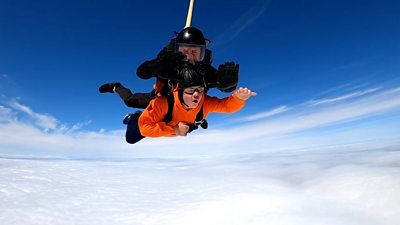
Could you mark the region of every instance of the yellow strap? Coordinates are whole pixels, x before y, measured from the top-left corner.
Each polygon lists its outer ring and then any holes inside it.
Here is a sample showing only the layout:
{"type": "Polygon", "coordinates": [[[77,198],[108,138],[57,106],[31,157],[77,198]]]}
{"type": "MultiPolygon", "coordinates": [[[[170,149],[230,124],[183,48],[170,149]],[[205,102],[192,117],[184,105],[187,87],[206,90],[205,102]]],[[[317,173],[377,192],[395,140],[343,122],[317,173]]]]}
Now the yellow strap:
{"type": "Polygon", "coordinates": [[[194,0],[190,0],[189,8],[188,11],[186,23],[185,28],[190,27],[191,25],[192,16],[194,3],[194,0]]]}

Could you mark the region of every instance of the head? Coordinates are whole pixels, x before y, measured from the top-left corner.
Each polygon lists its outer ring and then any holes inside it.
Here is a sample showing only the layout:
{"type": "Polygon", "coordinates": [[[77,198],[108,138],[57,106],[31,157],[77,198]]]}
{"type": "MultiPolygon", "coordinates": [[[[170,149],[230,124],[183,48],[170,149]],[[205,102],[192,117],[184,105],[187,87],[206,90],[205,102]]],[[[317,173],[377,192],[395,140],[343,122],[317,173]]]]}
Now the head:
{"type": "Polygon", "coordinates": [[[185,67],[180,72],[181,78],[182,78],[180,82],[179,83],[179,98],[182,104],[188,109],[196,108],[199,104],[204,95],[205,91],[205,84],[204,77],[199,73],[195,70],[193,68],[185,67]]]}
{"type": "Polygon", "coordinates": [[[204,57],[205,53],[206,45],[210,42],[209,40],[204,38],[204,36],[200,30],[194,27],[186,27],[188,28],[184,28],[181,32],[179,32],[176,38],[176,43],[175,50],[181,52],[186,55],[189,60],[189,61],[196,62],[202,61],[204,57]]]}

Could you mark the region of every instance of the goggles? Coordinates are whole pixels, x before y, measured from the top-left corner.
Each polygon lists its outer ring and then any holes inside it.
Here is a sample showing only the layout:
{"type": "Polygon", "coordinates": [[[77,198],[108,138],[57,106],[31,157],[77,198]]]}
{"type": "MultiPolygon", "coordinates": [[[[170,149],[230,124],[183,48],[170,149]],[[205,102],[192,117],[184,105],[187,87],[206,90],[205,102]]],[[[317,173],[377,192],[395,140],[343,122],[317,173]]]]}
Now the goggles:
{"type": "Polygon", "coordinates": [[[203,45],[199,45],[180,43],[178,43],[177,42],[175,51],[178,52],[178,51],[181,52],[186,55],[189,56],[193,55],[196,56],[196,60],[201,61],[204,59],[205,53],[205,46],[203,45]]]}
{"type": "Polygon", "coordinates": [[[196,88],[192,89],[193,88],[184,89],[183,93],[190,95],[192,95],[196,92],[200,94],[204,93],[205,89],[204,87],[200,87],[196,88]]]}

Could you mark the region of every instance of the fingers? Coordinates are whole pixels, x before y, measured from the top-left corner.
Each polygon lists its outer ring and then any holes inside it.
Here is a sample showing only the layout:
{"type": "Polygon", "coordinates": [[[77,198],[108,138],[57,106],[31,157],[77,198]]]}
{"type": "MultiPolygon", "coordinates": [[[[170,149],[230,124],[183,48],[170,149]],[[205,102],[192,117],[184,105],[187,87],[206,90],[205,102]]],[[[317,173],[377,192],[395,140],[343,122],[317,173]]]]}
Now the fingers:
{"type": "Polygon", "coordinates": [[[181,62],[183,62],[187,60],[187,56],[181,53],[182,52],[179,52],[175,53],[174,57],[174,61],[181,62]]]}
{"type": "Polygon", "coordinates": [[[250,95],[255,94],[257,93],[253,92],[248,88],[246,88],[240,87],[240,88],[236,90],[240,93],[247,94],[252,94],[250,95]]]}
{"type": "Polygon", "coordinates": [[[241,88],[236,89],[235,92],[236,96],[243,100],[246,100],[252,96],[256,96],[257,94],[258,93],[254,92],[247,88],[239,87],[241,88]]]}
{"type": "Polygon", "coordinates": [[[170,52],[172,53],[168,53],[164,56],[165,60],[169,61],[170,62],[178,63],[182,63],[186,61],[187,59],[186,55],[182,54],[184,53],[178,52],[170,52]]]}
{"type": "Polygon", "coordinates": [[[182,136],[187,136],[187,135],[189,131],[189,126],[186,126],[186,125],[182,127],[182,136]]]}
{"type": "Polygon", "coordinates": [[[178,127],[180,135],[181,136],[187,136],[187,132],[188,133],[190,128],[189,127],[186,123],[180,122],[178,123],[178,127]]]}

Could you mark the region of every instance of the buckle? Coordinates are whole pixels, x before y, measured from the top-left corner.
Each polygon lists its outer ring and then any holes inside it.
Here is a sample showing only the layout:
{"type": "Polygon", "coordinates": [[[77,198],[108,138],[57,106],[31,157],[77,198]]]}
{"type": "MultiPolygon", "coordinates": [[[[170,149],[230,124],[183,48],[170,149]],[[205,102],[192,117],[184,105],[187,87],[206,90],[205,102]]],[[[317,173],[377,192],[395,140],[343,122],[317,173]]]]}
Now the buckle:
{"type": "Polygon", "coordinates": [[[203,124],[204,120],[204,119],[200,121],[195,121],[194,124],[195,126],[199,126],[199,125],[203,124]]]}

